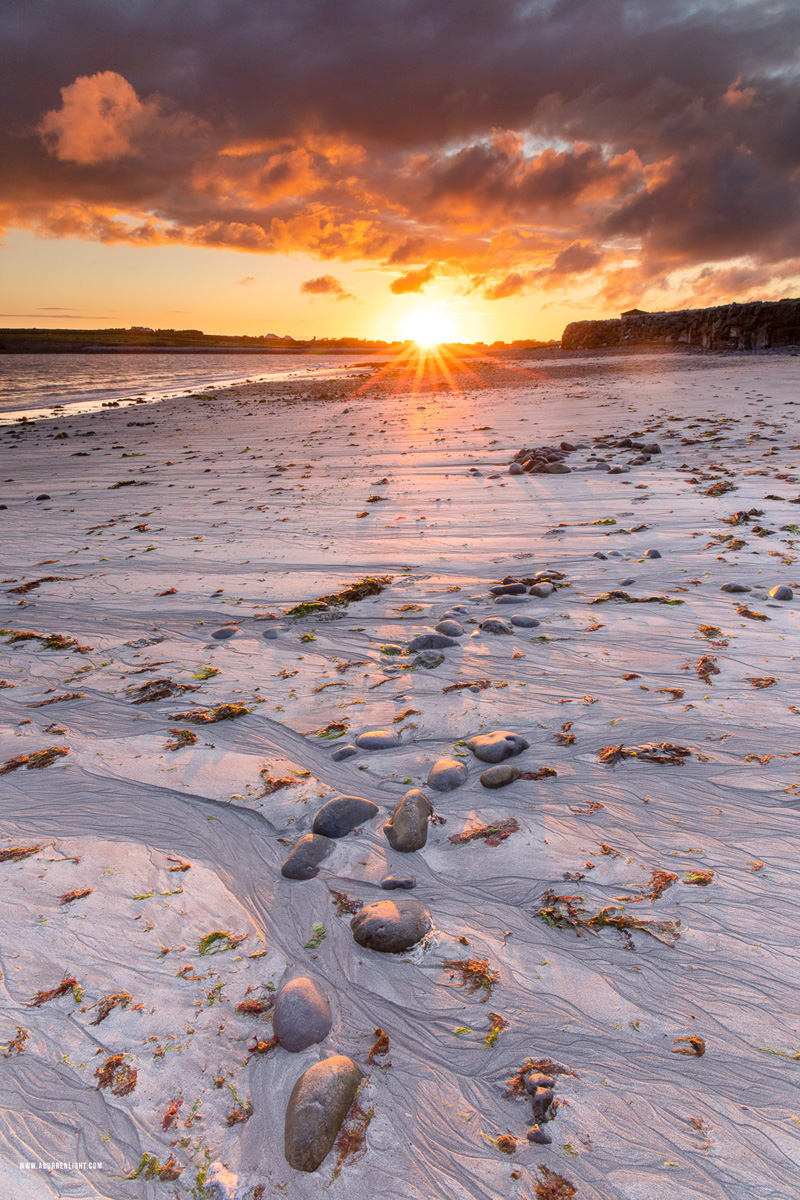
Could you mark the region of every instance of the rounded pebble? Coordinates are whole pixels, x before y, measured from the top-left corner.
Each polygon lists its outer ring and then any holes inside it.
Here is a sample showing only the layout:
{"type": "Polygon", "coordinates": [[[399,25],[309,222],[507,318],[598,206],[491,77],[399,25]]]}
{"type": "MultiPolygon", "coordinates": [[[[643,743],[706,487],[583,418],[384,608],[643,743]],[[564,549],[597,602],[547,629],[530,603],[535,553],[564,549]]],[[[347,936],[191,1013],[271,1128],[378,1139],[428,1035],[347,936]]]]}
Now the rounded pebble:
{"type": "Polygon", "coordinates": [[[768,594],[770,598],[780,601],[791,601],[793,598],[793,590],[787,585],[780,584],[773,587],[768,594]]]}
{"type": "Polygon", "coordinates": [[[539,620],[524,614],[513,614],[510,619],[513,626],[521,628],[531,628],[539,625],[539,620]]]}
{"type": "Polygon", "coordinates": [[[441,633],[431,631],[415,636],[408,644],[408,651],[413,652],[425,650],[446,648],[457,644],[453,638],[441,633]]]}
{"type": "Polygon", "coordinates": [[[466,740],[466,745],[479,760],[494,764],[499,763],[508,758],[519,754],[530,746],[528,741],[524,738],[511,732],[499,730],[489,733],[476,735],[466,740]]]}
{"type": "Polygon", "coordinates": [[[404,899],[379,901],[365,906],[352,918],[351,927],[354,939],[361,946],[383,953],[401,953],[410,948],[430,931],[432,924],[429,910],[419,901],[410,898],[404,899]]]}
{"type": "Polygon", "coordinates": [[[312,828],[313,832],[334,839],[343,837],[363,823],[374,818],[379,812],[378,805],[364,798],[352,796],[341,796],[328,801],[316,814],[312,828]]]}
{"type": "Polygon", "coordinates": [[[733,581],[722,584],[720,590],[724,592],[736,594],[750,592],[751,588],[747,585],[733,581]]]}
{"type": "Polygon", "coordinates": [[[398,740],[394,734],[389,731],[383,730],[374,730],[365,732],[355,737],[355,745],[360,748],[370,750],[381,750],[391,748],[398,745],[398,740]]]}
{"type": "Polygon", "coordinates": [[[497,635],[504,634],[512,634],[512,629],[506,622],[499,618],[488,618],[480,623],[479,629],[485,633],[497,635]]]}
{"type": "Polygon", "coordinates": [[[380,887],[384,890],[393,890],[400,889],[409,890],[415,888],[417,884],[416,878],[412,876],[405,877],[389,875],[380,881],[380,887]]]}
{"type": "Polygon", "coordinates": [[[496,789],[509,785],[519,778],[522,773],[519,768],[509,765],[499,764],[489,768],[480,775],[480,782],[485,788],[496,789]]]}
{"type": "Polygon", "coordinates": [[[422,849],[427,842],[428,825],[432,810],[430,802],[420,789],[411,789],[403,797],[395,809],[390,819],[384,827],[384,833],[390,845],[398,852],[407,853],[422,849]]]}
{"type": "Polygon", "coordinates": [[[660,551],[654,548],[649,548],[651,549],[646,550],[643,557],[649,559],[660,559],[662,556],[660,551]]]}
{"type": "Polygon", "coordinates": [[[412,661],[412,665],[416,667],[421,667],[427,669],[433,669],[442,664],[445,660],[444,655],[434,650],[422,650],[412,661]]]}
{"type": "Polygon", "coordinates": [[[297,977],[284,984],[278,992],[274,1008],[273,1031],[282,1046],[291,1053],[296,1053],[322,1041],[330,1032],[332,1025],[331,1007],[327,996],[316,981],[307,977],[297,977]]]}
{"type": "Polygon", "coordinates": [[[466,783],[468,775],[468,770],[465,764],[461,761],[453,759],[442,759],[434,763],[430,770],[427,780],[427,786],[438,792],[450,792],[466,783]]]}
{"type": "Polygon", "coordinates": [[[464,631],[462,626],[458,621],[450,619],[443,619],[435,627],[437,631],[451,638],[457,638],[463,636],[464,631]]]}
{"type": "Polygon", "coordinates": [[[332,753],[331,758],[332,761],[337,762],[343,761],[358,753],[356,746],[347,744],[339,747],[332,753]]]}
{"type": "Polygon", "coordinates": [[[238,628],[234,626],[226,626],[216,630],[211,633],[211,637],[216,640],[226,640],[233,637],[239,632],[238,628]]]}
{"type": "Polygon", "coordinates": [[[319,869],[319,864],[332,853],[335,847],[335,842],[327,837],[311,833],[302,836],[295,845],[281,868],[281,874],[286,878],[296,880],[307,880],[317,876],[319,869]]]}

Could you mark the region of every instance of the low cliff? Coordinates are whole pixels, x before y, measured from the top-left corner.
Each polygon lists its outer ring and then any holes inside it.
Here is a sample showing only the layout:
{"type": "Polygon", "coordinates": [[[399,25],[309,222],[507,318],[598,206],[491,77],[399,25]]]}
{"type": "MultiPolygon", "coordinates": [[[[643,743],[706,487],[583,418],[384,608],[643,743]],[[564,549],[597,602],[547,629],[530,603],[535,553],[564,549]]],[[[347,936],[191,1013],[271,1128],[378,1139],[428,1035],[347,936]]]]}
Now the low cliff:
{"type": "Polygon", "coordinates": [[[567,325],[562,336],[562,348],[571,350],[675,344],[682,344],[714,350],[733,350],[752,351],[800,345],[800,299],[786,299],[776,302],[755,302],[681,311],[648,313],[636,312],[618,319],[574,322],[567,325]]]}

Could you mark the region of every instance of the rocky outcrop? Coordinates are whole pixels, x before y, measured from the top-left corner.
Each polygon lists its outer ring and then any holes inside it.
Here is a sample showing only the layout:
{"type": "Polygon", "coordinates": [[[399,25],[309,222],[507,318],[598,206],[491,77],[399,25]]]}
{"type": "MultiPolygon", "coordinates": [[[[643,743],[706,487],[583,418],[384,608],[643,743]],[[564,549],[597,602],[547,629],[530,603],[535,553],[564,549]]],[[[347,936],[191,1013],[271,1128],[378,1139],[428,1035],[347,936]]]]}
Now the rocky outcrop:
{"type": "Polygon", "coordinates": [[[611,320],[572,322],[565,329],[561,340],[562,350],[588,350],[597,348],[666,345],[698,347],[713,350],[731,350],[754,351],[800,345],[800,299],[786,299],[776,302],[756,302],[670,312],[643,313],[637,312],[611,320]]]}

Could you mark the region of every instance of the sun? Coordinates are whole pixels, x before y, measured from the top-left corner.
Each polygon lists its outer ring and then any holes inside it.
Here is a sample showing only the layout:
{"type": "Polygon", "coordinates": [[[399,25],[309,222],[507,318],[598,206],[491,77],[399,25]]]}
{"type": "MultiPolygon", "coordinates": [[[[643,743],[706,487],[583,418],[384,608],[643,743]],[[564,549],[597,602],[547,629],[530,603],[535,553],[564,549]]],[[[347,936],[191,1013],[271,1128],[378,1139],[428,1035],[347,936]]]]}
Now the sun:
{"type": "Polygon", "coordinates": [[[407,314],[400,324],[399,328],[402,339],[412,339],[420,348],[427,349],[442,343],[456,341],[456,324],[451,314],[437,307],[429,306],[422,306],[407,314]]]}

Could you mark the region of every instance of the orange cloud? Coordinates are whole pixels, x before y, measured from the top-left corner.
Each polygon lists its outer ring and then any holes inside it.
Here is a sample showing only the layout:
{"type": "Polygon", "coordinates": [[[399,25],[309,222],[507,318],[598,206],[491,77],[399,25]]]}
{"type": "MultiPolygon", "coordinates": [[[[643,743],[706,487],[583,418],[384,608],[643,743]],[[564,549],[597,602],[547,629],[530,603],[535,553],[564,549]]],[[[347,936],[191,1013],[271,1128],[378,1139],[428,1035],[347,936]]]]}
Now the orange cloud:
{"type": "Polygon", "coordinates": [[[394,280],[390,285],[390,291],[396,295],[421,292],[426,284],[432,281],[434,277],[433,267],[430,265],[424,268],[410,271],[394,280]]]}
{"type": "Polygon", "coordinates": [[[300,287],[300,292],[311,295],[322,295],[331,296],[337,300],[356,299],[351,293],[347,292],[338,280],[333,275],[325,275],[303,282],[300,287]]]}

